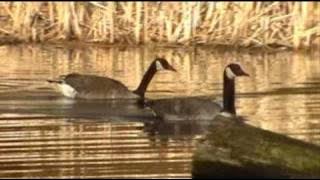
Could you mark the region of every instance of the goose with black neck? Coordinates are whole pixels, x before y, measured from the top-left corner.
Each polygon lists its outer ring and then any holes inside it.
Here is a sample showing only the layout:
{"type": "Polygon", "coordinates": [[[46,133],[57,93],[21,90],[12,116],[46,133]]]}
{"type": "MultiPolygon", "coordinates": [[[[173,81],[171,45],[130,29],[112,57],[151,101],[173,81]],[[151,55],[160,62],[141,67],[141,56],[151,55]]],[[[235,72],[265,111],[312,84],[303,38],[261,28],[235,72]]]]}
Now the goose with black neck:
{"type": "Polygon", "coordinates": [[[117,80],[108,77],[104,77],[92,75],[73,73],[66,75],[60,76],[58,80],[46,80],[50,83],[58,84],[59,89],[63,95],[70,98],[79,99],[144,99],[145,93],[151,81],[155,75],[158,71],[165,70],[176,71],[169,63],[166,59],[162,58],[156,58],[151,64],[146,72],[143,77],[137,89],[133,91],[129,90],[123,83],[117,80]]]}
{"type": "Polygon", "coordinates": [[[171,98],[154,100],[146,101],[146,106],[150,107],[157,117],[166,120],[211,120],[215,118],[219,114],[227,117],[231,117],[236,115],[235,102],[235,78],[241,76],[249,76],[243,69],[240,64],[236,63],[231,63],[225,67],[223,74],[223,107],[218,103],[208,99],[197,97],[193,97],[171,98]]]}

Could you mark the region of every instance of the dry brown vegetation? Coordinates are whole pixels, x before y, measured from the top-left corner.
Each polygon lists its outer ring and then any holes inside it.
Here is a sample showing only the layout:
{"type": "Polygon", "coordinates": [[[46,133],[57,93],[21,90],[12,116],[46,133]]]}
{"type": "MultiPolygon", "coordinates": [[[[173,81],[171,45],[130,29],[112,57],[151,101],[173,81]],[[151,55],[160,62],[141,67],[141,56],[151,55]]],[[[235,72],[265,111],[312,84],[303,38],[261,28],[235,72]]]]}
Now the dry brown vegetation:
{"type": "Polygon", "coordinates": [[[298,48],[320,45],[320,2],[315,2],[0,2],[0,41],[44,42],[75,39],[87,42],[119,43],[136,44],[147,43],[182,44],[186,45],[193,44],[217,44],[241,46],[266,46],[277,45],[298,48]]]}

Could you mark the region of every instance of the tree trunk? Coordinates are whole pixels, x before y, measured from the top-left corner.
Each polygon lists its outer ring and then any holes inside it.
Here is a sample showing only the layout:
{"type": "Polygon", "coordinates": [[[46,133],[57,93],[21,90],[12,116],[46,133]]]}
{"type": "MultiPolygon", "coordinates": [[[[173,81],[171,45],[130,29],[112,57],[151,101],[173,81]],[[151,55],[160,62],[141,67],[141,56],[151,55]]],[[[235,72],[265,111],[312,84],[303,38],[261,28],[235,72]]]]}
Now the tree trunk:
{"type": "Polygon", "coordinates": [[[300,177],[315,178],[320,178],[320,147],[312,144],[307,143],[265,130],[257,128],[239,121],[229,121],[231,120],[220,117],[213,121],[209,128],[209,132],[206,138],[196,151],[193,158],[193,167],[192,172],[193,178],[257,178],[298,178],[300,177]]]}

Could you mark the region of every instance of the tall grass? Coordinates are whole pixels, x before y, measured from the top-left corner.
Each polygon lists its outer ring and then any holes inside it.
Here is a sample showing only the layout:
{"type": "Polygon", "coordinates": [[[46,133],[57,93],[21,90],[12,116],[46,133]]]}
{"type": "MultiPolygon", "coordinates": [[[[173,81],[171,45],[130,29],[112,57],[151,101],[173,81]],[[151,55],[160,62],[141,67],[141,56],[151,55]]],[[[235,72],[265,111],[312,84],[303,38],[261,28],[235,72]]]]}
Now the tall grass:
{"type": "Polygon", "coordinates": [[[315,45],[320,45],[320,3],[316,2],[0,2],[0,36],[2,40],[6,39],[27,42],[37,42],[75,39],[87,42],[121,43],[134,44],[147,43],[151,42],[169,44],[217,44],[241,46],[284,46],[296,48],[308,48],[315,45]]]}

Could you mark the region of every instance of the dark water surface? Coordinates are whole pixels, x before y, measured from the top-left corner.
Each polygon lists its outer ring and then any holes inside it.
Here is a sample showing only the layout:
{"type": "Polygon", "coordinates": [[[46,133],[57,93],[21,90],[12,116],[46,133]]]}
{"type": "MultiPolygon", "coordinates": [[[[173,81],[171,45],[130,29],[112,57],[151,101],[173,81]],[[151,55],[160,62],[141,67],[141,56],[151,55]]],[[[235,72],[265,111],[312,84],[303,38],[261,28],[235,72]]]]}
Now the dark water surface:
{"type": "Polygon", "coordinates": [[[222,72],[225,64],[235,61],[241,63],[251,76],[237,79],[237,113],[249,119],[247,123],[311,143],[320,145],[320,61],[319,52],[301,53],[284,52],[274,53],[255,53],[217,50],[212,48],[182,49],[173,48],[169,49],[149,47],[145,48],[63,47],[48,45],[36,46],[22,45],[18,46],[0,46],[0,177],[39,177],[82,178],[86,177],[123,178],[153,177],[166,178],[191,177],[191,163],[192,155],[197,143],[204,133],[202,122],[158,122],[149,110],[137,107],[135,103],[112,101],[76,101],[62,97],[55,87],[45,81],[67,73],[75,72],[108,76],[121,81],[131,89],[135,89],[139,83],[143,74],[155,56],[165,56],[179,72],[161,72],[156,75],[148,89],[147,98],[156,98],[183,96],[204,96],[221,99],[222,87],[222,72]]]}

